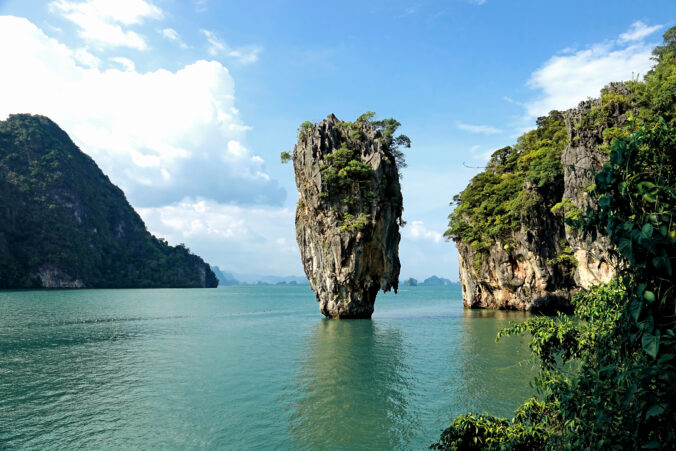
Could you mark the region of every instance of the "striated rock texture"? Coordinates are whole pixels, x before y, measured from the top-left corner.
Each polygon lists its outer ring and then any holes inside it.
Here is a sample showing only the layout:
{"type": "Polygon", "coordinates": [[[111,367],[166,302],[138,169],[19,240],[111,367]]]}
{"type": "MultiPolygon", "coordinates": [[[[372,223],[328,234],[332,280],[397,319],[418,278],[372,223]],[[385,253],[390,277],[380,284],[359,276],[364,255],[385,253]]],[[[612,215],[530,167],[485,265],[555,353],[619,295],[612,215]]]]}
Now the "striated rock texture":
{"type": "MultiPolygon", "coordinates": [[[[609,144],[609,132],[625,123],[630,112],[637,112],[625,102],[617,102],[607,101],[602,103],[602,99],[598,98],[581,102],[577,108],[566,111],[566,124],[568,132],[569,142],[562,155],[562,162],[564,170],[564,189],[563,198],[570,200],[580,212],[595,208],[595,204],[589,195],[589,188],[594,182],[594,177],[608,160],[608,154],[600,148],[609,144]],[[602,108],[604,114],[594,120],[594,111],[602,108]]],[[[575,281],[578,286],[587,289],[594,285],[610,281],[616,273],[615,268],[618,262],[609,252],[612,246],[608,238],[599,234],[593,240],[589,237],[584,237],[582,231],[572,228],[566,228],[566,238],[578,263],[575,273],[575,281]]],[[[613,95],[627,96],[629,92],[623,83],[611,83],[604,91],[604,96],[611,99],[613,95]]]]}
{"type": "Polygon", "coordinates": [[[122,191],[112,183],[91,158],[79,150],[65,132],[45,116],[12,115],[5,121],[0,121],[0,288],[58,288],[215,287],[219,283],[209,265],[182,245],[172,246],[150,234],[142,220],[127,201],[122,191]]]}
{"type": "MultiPolygon", "coordinates": [[[[469,245],[462,242],[456,242],[459,256],[460,280],[463,294],[463,302],[466,308],[521,310],[545,313],[571,310],[570,303],[573,294],[570,271],[564,265],[552,263],[563,250],[562,245],[565,234],[562,221],[546,209],[539,206],[537,213],[528,218],[529,223],[513,233],[509,244],[498,242],[489,247],[488,256],[481,258],[480,268],[476,268],[477,255],[475,250],[469,245]]],[[[534,190],[533,186],[525,189],[534,190]]]]}
{"type": "Polygon", "coordinates": [[[373,312],[376,295],[379,290],[397,290],[400,265],[398,254],[402,208],[402,201],[397,163],[387,138],[378,127],[367,121],[351,123],[340,121],[333,114],[318,124],[303,123],[293,153],[295,180],[299,193],[299,200],[296,212],[296,236],[305,272],[315,293],[322,315],[333,318],[370,318],[373,312]]]}
{"type": "MultiPolygon", "coordinates": [[[[607,150],[614,136],[621,136],[630,113],[637,114],[629,91],[624,83],[612,83],[602,90],[602,98],[586,100],[562,115],[563,121],[556,126],[566,133],[565,145],[555,155],[555,146],[548,146],[552,139],[541,139],[534,148],[541,147],[556,157],[556,161],[546,161],[540,149],[528,156],[529,134],[536,135],[554,123],[543,118],[538,119],[538,129],[523,136],[515,149],[507,148],[497,151],[494,158],[507,150],[512,153],[498,164],[477,177],[493,172],[499,177],[522,177],[525,181],[520,189],[501,197],[490,189],[491,184],[475,177],[470,185],[483,183],[474,208],[485,208],[490,201],[482,196],[498,198],[503,205],[520,204],[519,226],[501,239],[486,240],[467,232],[467,228],[486,233],[491,227],[478,225],[475,217],[459,228],[462,217],[452,214],[448,236],[454,239],[458,249],[464,305],[469,308],[511,309],[549,312],[570,310],[570,300],[579,290],[610,281],[615,276],[617,265],[609,239],[597,232],[593,238],[578,228],[564,225],[564,217],[571,220],[596,207],[589,194],[597,174],[608,159],[607,150]],[[543,183],[539,173],[541,167],[548,167],[555,175],[543,183]],[[517,162],[510,167],[509,158],[517,162]]],[[[493,210],[488,216],[506,214],[502,206],[493,210]]],[[[466,190],[458,198],[472,194],[466,190]]],[[[550,119],[562,113],[551,112],[550,119]]]]}

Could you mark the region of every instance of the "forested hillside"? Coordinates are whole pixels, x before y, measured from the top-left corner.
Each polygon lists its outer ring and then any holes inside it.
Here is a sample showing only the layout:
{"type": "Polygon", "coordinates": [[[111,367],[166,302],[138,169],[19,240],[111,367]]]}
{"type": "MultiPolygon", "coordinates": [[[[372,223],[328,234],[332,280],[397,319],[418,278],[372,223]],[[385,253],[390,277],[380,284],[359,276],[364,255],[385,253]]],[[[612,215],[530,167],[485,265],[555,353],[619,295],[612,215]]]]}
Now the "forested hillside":
{"type": "Polygon", "coordinates": [[[0,125],[0,288],[55,287],[216,287],[218,282],[209,265],[182,245],[172,246],[150,234],[139,216],[127,201],[122,191],[111,183],[91,158],[79,150],[64,131],[47,117],[26,115],[12,115],[0,125]]]}

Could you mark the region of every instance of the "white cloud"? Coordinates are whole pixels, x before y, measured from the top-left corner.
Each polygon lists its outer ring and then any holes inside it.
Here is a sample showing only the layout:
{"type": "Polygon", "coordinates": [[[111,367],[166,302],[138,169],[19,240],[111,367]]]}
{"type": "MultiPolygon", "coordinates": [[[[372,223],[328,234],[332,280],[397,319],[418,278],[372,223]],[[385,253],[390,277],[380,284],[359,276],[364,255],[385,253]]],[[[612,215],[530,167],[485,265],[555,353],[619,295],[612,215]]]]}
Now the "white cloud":
{"type": "Polygon", "coordinates": [[[214,57],[222,55],[232,58],[242,64],[248,64],[256,62],[262,50],[262,47],[252,46],[244,47],[237,49],[232,49],[224,42],[213,31],[202,29],[201,33],[206,37],[208,45],[207,52],[214,57]]]}
{"type": "Polygon", "coordinates": [[[539,69],[532,74],[527,84],[531,88],[541,91],[540,97],[525,104],[527,115],[530,120],[543,115],[554,109],[562,110],[574,107],[579,102],[589,97],[597,97],[604,86],[612,81],[628,80],[647,73],[653,65],[651,58],[654,44],[636,41],[646,37],[661,27],[647,27],[640,22],[635,22],[628,32],[622,34],[618,40],[593,45],[586,49],[553,56],[539,69]]]}
{"type": "Polygon", "coordinates": [[[106,174],[123,189],[135,206],[157,206],[177,202],[186,196],[213,199],[217,201],[245,204],[281,204],[286,193],[265,171],[263,160],[252,153],[242,144],[247,127],[242,124],[234,104],[234,83],[227,69],[216,61],[198,61],[174,72],[162,69],[152,72],[138,73],[129,65],[122,71],[114,69],[103,70],[82,63],[82,55],[46,35],[26,19],[0,15],[0,41],[16,43],[10,46],[0,46],[0,59],[5,67],[0,73],[0,120],[12,113],[30,113],[46,115],[59,124],[85,152],[92,156],[106,174]]]}
{"type": "Polygon", "coordinates": [[[441,233],[431,230],[425,226],[424,221],[412,221],[407,223],[407,224],[403,230],[404,237],[414,240],[430,240],[436,243],[440,243],[443,237],[441,233]]]}
{"type": "Polygon", "coordinates": [[[79,27],[79,35],[89,43],[95,46],[118,47],[128,47],[143,50],[148,48],[146,41],[140,34],[124,28],[143,23],[147,19],[158,19],[162,17],[162,10],[146,0],[86,0],[82,1],[62,0],[55,0],[50,3],[51,10],[61,15],[79,27]]]}
{"type": "Polygon", "coordinates": [[[242,64],[250,64],[258,61],[259,55],[263,49],[260,47],[254,46],[252,47],[248,47],[235,50],[231,50],[226,54],[235,59],[242,64]]]}
{"type": "Polygon", "coordinates": [[[501,133],[501,130],[490,126],[482,125],[473,125],[467,124],[457,121],[456,122],[456,126],[460,129],[471,133],[482,134],[496,134],[501,133]]]}
{"type": "Polygon", "coordinates": [[[111,57],[110,60],[118,64],[126,71],[131,71],[131,72],[135,71],[135,65],[133,61],[127,58],[123,57],[111,57]]]}
{"type": "Polygon", "coordinates": [[[180,36],[177,31],[171,28],[165,28],[160,31],[160,32],[164,37],[170,40],[175,41],[180,41],[180,36]]]}
{"type": "Polygon", "coordinates": [[[186,48],[188,47],[182,39],[179,33],[175,30],[171,28],[165,28],[161,30],[160,29],[160,34],[167,39],[171,41],[175,42],[179,44],[181,48],[186,48]]]}
{"type": "Polygon", "coordinates": [[[299,253],[295,240],[294,227],[295,213],[287,208],[268,208],[244,207],[219,204],[213,201],[201,199],[185,199],[174,204],[156,208],[143,208],[138,211],[150,229],[174,244],[182,242],[190,243],[191,249],[210,262],[224,268],[241,273],[286,274],[303,274],[299,253]],[[264,258],[252,258],[252,256],[264,256],[264,258]]]}
{"type": "Polygon", "coordinates": [[[89,68],[95,69],[99,68],[101,64],[101,60],[97,57],[92,54],[84,48],[80,48],[75,51],[74,56],[75,60],[84,67],[89,68]]]}
{"type": "Polygon", "coordinates": [[[503,96],[503,100],[509,103],[514,104],[520,106],[524,106],[524,104],[523,103],[513,99],[513,98],[507,96],[503,96]]]}
{"type": "Polygon", "coordinates": [[[226,51],[226,47],[224,43],[220,40],[214,32],[207,30],[202,29],[201,32],[206,38],[209,45],[208,50],[207,48],[208,53],[212,56],[216,56],[220,53],[226,51]]]}
{"type": "Polygon", "coordinates": [[[619,42],[625,42],[641,40],[659,30],[664,27],[662,25],[648,26],[641,21],[637,21],[632,24],[630,28],[627,32],[620,34],[619,42]]]}

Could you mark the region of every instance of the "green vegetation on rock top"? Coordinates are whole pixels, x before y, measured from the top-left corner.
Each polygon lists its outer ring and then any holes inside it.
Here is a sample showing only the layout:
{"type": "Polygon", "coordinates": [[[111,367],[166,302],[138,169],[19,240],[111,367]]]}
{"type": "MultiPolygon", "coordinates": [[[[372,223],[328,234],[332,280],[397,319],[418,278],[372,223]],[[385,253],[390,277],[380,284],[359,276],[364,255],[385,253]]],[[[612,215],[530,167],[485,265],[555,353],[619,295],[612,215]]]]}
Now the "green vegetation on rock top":
{"type": "Polygon", "coordinates": [[[456,207],[449,217],[449,227],[445,234],[447,238],[468,244],[480,255],[485,254],[492,245],[498,241],[509,246],[513,232],[519,230],[523,223],[527,223],[536,205],[542,204],[549,210],[563,195],[563,169],[560,161],[562,152],[567,143],[567,137],[563,114],[553,110],[548,116],[537,118],[537,128],[522,135],[517,141],[516,145],[502,148],[494,152],[485,170],[474,177],[462,192],[454,197],[453,202],[456,207]]]}
{"type": "MultiPolygon", "coordinates": [[[[340,230],[361,230],[368,226],[371,219],[369,212],[380,182],[375,179],[375,173],[372,167],[361,160],[361,143],[370,136],[380,143],[393,164],[399,169],[406,167],[405,156],[401,148],[410,148],[410,139],[404,135],[394,135],[401,124],[394,119],[375,120],[375,113],[370,111],[361,115],[353,122],[341,121],[336,124],[335,129],[338,133],[340,147],[323,156],[319,163],[322,183],[320,195],[330,208],[341,220],[340,230]]],[[[397,217],[400,223],[403,210],[403,203],[398,180],[393,180],[386,186],[385,199],[379,199],[394,205],[398,212],[397,217]]],[[[300,140],[308,139],[308,134],[314,125],[306,120],[298,129],[300,140]]],[[[280,157],[283,164],[289,161],[293,158],[288,152],[282,152],[280,157]]]]}

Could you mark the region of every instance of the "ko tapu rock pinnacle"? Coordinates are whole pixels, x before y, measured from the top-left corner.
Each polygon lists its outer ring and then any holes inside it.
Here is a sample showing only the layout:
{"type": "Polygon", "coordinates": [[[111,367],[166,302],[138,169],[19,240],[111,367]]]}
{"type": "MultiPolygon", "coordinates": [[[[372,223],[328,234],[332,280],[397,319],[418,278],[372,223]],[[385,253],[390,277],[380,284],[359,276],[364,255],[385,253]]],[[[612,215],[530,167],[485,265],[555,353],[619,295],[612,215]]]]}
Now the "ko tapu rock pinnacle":
{"type": "Polygon", "coordinates": [[[292,160],[299,194],[295,220],[296,234],[305,273],[320,305],[320,312],[330,318],[370,318],[373,312],[376,295],[379,290],[397,290],[400,267],[398,252],[403,208],[399,170],[405,163],[400,147],[410,147],[410,139],[403,135],[393,136],[400,123],[393,119],[374,121],[374,113],[368,112],[353,122],[341,121],[333,115],[316,124],[306,122],[301,125],[297,142],[292,155],[282,152],[282,162],[292,160]]]}

